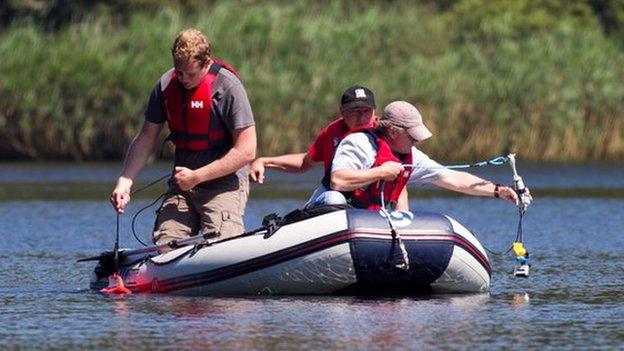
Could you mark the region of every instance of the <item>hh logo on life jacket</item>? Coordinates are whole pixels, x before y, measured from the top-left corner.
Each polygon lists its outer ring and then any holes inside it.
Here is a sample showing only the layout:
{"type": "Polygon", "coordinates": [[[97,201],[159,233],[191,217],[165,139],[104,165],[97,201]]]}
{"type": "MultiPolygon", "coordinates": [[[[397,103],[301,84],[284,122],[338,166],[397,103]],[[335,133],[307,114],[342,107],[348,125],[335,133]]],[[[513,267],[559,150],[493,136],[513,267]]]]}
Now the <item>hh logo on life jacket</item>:
{"type": "Polygon", "coordinates": [[[203,101],[199,100],[200,101],[191,101],[191,108],[196,109],[203,109],[204,103],[203,105],[203,101]]]}

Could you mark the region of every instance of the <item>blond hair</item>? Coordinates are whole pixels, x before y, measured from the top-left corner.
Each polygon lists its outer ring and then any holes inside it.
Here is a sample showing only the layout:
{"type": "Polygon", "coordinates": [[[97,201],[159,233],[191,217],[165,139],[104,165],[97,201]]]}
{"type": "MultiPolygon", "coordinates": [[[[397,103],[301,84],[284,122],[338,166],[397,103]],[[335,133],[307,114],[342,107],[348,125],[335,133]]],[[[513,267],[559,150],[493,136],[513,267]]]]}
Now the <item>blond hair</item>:
{"type": "Polygon", "coordinates": [[[207,63],[210,58],[211,47],[210,42],[206,36],[204,36],[202,32],[193,28],[189,28],[179,33],[175,39],[172,48],[172,54],[175,65],[188,63],[194,60],[201,64],[203,66],[207,63]]]}

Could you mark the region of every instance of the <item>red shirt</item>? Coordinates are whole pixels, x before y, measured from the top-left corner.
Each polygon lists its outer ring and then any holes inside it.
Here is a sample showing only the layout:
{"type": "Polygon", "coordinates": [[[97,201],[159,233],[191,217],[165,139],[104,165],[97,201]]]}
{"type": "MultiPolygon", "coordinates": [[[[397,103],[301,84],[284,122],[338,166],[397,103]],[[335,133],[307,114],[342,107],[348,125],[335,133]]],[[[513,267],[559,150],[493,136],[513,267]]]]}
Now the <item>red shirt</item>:
{"type": "Polygon", "coordinates": [[[321,131],[314,142],[309,148],[308,153],[311,159],[316,162],[324,162],[324,168],[328,169],[331,165],[335,152],[336,148],[340,142],[349,132],[349,130],[343,118],[339,116],[338,118],[333,121],[323,129],[321,131]]]}
{"type": "MultiPolygon", "coordinates": [[[[331,122],[323,129],[321,131],[314,142],[308,149],[308,153],[311,159],[316,162],[323,162],[325,171],[330,168],[337,146],[344,137],[351,133],[342,116],[338,116],[335,120],[331,122]]],[[[363,128],[371,128],[376,123],[374,118],[371,123],[363,128]]]]}

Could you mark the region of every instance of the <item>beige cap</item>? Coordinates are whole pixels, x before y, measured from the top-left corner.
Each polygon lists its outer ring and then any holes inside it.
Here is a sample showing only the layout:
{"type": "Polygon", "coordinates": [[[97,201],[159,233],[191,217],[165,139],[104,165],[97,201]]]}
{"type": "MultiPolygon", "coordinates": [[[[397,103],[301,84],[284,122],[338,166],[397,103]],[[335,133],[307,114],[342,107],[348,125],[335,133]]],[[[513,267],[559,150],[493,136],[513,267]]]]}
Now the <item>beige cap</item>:
{"type": "Polygon", "coordinates": [[[387,105],[384,109],[381,120],[387,120],[392,124],[399,127],[405,128],[409,135],[414,139],[418,141],[422,141],[432,136],[432,134],[422,122],[422,116],[415,106],[405,101],[394,101],[387,105]]]}

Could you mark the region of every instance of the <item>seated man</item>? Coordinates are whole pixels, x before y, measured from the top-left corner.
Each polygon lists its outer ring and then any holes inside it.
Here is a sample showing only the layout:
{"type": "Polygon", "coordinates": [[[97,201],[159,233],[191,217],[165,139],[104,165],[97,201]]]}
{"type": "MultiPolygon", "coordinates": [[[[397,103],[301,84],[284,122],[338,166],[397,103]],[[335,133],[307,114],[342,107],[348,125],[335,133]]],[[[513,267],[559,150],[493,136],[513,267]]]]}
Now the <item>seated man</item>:
{"type": "MultiPolygon", "coordinates": [[[[264,180],[265,167],[293,173],[302,173],[323,162],[326,172],[323,184],[316,189],[305,207],[318,203],[333,204],[344,202],[342,194],[337,194],[337,199],[332,192],[327,192],[329,188],[329,175],[328,171],[334,156],[335,148],[342,139],[351,132],[374,127],[376,122],[374,93],[365,87],[358,84],[347,89],[343,94],[341,100],[340,115],[323,129],[306,153],[287,154],[278,156],[257,158],[250,166],[250,172],[249,176],[251,181],[262,184],[264,180]]],[[[407,194],[404,194],[405,201],[407,205],[407,194]]]]}
{"type": "Polygon", "coordinates": [[[337,148],[331,167],[331,182],[332,196],[336,196],[337,191],[346,195],[344,202],[348,202],[355,207],[377,210],[384,204],[388,210],[402,209],[396,207],[399,196],[408,183],[430,183],[447,189],[472,195],[497,197],[516,204],[519,197],[512,188],[496,184],[465,172],[446,169],[414,146],[433,135],[426,127],[418,110],[406,101],[396,101],[388,104],[374,130],[369,130],[351,134],[344,138],[337,148]]]}

